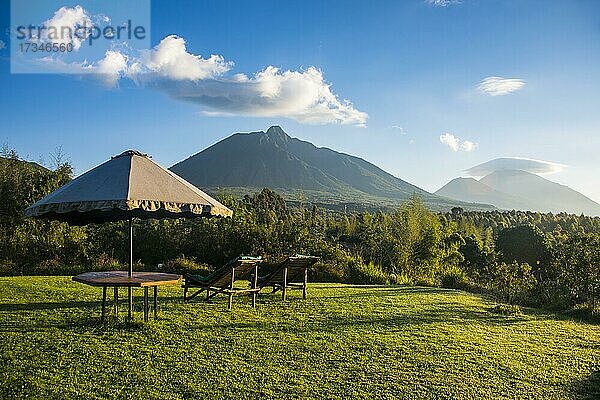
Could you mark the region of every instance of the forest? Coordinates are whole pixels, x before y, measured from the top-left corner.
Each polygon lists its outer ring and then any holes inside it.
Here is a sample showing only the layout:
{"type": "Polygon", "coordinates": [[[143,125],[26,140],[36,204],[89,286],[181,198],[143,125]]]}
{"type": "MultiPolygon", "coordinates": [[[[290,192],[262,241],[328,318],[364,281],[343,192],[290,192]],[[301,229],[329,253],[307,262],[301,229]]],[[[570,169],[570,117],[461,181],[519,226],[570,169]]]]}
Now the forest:
{"type": "MultiPolygon", "coordinates": [[[[182,273],[205,273],[239,255],[260,255],[269,263],[297,253],[319,256],[320,261],[311,272],[310,280],[314,282],[336,282],[362,284],[393,284],[431,286],[460,289],[494,296],[499,303],[541,307],[556,310],[580,310],[590,314],[597,312],[600,293],[600,217],[518,211],[471,212],[456,207],[447,213],[435,213],[427,209],[417,195],[391,212],[337,212],[306,204],[289,206],[281,196],[266,187],[260,192],[237,199],[226,192],[218,194],[219,200],[234,211],[232,219],[157,220],[135,221],[134,235],[135,269],[168,271],[182,273]]],[[[60,162],[51,170],[21,159],[14,151],[4,150],[0,162],[0,276],[21,275],[73,275],[84,271],[124,269],[127,258],[127,230],[124,222],[77,227],[58,222],[28,219],[22,215],[25,208],[73,178],[69,163],[60,162]]]]}

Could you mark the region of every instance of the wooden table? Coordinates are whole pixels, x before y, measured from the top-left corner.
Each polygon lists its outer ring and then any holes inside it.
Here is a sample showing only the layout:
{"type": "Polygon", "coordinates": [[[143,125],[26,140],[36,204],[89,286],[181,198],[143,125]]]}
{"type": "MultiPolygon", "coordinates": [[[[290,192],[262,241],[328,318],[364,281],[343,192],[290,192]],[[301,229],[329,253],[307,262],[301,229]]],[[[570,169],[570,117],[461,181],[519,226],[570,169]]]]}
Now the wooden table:
{"type": "MultiPolygon", "coordinates": [[[[108,287],[114,287],[114,307],[115,315],[118,315],[118,287],[126,287],[130,290],[135,287],[139,287],[144,288],[144,322],[148,321],[149,308],[148,293],[149,287],[153,287],[153,301],[154,317],[156,320],[157,312],[157,296],[158,286],[165,285],[178,284],[182,277],[181,275],[165,273],[149,272],[134,272],[130,278],[127,271],[104,271],[102,272],[88,272],[72,277],[73,281],[97,287],[102,287],[102,312],[101,317],[104,322],[106,307],[106,295],[108,287]]],[[[128,318],[132,320],[132,307],[130,303],[128,318]]],[[[129,296],[130,302],[133,296],[129,296]]]]}

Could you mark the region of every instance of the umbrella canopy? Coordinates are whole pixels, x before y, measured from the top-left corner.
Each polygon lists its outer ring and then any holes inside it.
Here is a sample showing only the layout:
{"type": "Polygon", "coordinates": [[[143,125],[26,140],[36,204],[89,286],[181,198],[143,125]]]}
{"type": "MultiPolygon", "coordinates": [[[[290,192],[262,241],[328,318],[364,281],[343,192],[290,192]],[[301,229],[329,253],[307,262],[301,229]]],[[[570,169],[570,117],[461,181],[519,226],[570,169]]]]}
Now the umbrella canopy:
{"type": "MultiPolygon", "coordinates": [[[[189,218],[219,216],[227,217],[232,215],[232,211],[179,176],[155,163],[145,154],[130,149],[87,172],[61,187],[25,210],[25,216],[63,221],[76,225],[124,220],[129,220],[129,279],[133,279],[133,219],[189,218]]],[[[132,288],[128,286],[128,317],[132,320],[132,307],[133,301],[132,288]]]]}
{"type": "Polygon", "coordinates": [[[129,150],[96,167],[73,180],[37,202],[25,210],[25,216],[63,221],[76,225],[123,220],[140,219],[186,218],[218,216],[232,216],[232,211],[179,176],[157,164],[145,154],[133,150],[129,150]]]}

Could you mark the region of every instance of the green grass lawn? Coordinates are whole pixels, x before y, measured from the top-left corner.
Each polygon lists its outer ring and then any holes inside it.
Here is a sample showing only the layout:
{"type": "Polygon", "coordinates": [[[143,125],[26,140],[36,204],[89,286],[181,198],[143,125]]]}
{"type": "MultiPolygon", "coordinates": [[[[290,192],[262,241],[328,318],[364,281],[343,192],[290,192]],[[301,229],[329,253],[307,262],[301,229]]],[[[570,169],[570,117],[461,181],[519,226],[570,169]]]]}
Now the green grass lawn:
{"type": "Polygon", "coordinates": [[[249,297],[236,297],[232,312],[226,311],[226,298],[182,304],[180,287],[163,288],[159,293],[160,312],[158,321],[128,325],[111,318],[103,325],[99,320],[101,290],[71,282],[69,277],[18,277],[0,279],[0,395],[6,398],[150,398],[161,399],[206,398],[350,398],[478,399],[493,398],[600,398],[600,326],[573,321],[552,314],[530,311],[519,317],[497,315],[488,311],[493,303],[481,297],[458,291],[408,287],[361,287],[342,285],[310,285],[308,300],[302,301],[300,292],[294,290],[284,304],[278,295],[261,294],[256,310],[251,308],[249,297]]]}

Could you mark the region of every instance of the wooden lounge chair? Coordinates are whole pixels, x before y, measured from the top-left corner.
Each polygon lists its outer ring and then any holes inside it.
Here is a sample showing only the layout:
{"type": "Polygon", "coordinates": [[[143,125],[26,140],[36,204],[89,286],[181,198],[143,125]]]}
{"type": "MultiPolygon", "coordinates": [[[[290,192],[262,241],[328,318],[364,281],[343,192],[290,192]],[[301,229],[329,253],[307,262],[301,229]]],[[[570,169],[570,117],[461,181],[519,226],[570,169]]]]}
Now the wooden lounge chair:
{"type": "Polygon", "coordinates": [[[306,299],[307,289],[308,269],[318,261],[319,257],[300,255],[296,255],[287,258],[276,266],[271,273],[263,277],[259,277],[258,282],[259,289],[269,286],[273,288],[273,293],[282,290],[282,299],[285,301],[287,289],[302,289],[303,293],[303,299],[306,299]]]}
{"type": "Polygon", "coordinates": [[[252,306],[256,307],[256,294],[260,290],[257,286],[258,268],[258,264],[263,260],[259,258],[243,256],[234,259],[230,261],[224,266],[207,276],[191,275],[189,274],[184,276],[184,303],[189,301],[204,291],[206,291],[206,300],[211,298],[220,293],[228,295],[228,309],[230,310],[232,306],[232,299],[235,294],[252,293],[252,306]],[[240,279],[250,279],[250,287],[242,288],[238,287],[234,287],[234,282],[240,279]],[[189,296],[187,291],[191,288],[200,288],[196,292],[189,296]]]}

